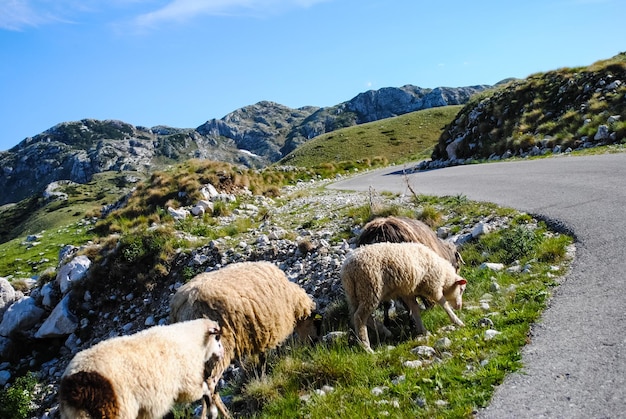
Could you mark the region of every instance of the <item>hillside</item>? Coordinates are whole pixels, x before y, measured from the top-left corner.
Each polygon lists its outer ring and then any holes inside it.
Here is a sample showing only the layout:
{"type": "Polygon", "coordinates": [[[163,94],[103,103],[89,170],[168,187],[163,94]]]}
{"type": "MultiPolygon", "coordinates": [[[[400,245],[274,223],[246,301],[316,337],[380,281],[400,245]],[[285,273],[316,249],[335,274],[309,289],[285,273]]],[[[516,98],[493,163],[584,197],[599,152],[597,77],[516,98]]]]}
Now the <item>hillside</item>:
{"type": "Polygon", "coordinates": [[[335,164],[342,161],[360,160],[367,159],[371,161],[379,160],[386,163],[398,163],[422,159],[428,157],[437,143],[443,129],[455,116],[462,107],[458,105],[432,108],[414,112],[400,116],[383,119],[352,127],[345,128],[313,138],[280,160],[277,164],[291,165],[305,167],[313,167],[325,164],[335,164]]]}
{"type": "Polygon", "coordinates": [[[446,126],[432,154],[432,160],[452,160],[496,158],[544,154],[548,152],[558,152],[623,142],[626,137],[626,52],[612,58],[598,62],[586,67],[561,69],[532,75],[525,79],[512,81],[505,85],[474,97],[463,108],[453,122],[446,126]]]}
{"type": "MultiPolygon", "coordinates": [[[[396,417],[462,417],[488,402],[494,387],[510,372],[520,368],[518,357],[530,326],[544,308],[556,274],[564,273],[570,253],[567,246],[572,240],[526,215],[490,204],[472,202],[461,196],[437,199],[431,197],[333,191],[324,188],[326,182],[309,171],[245,171],[229,164],[192,160],[139,181],[127,198],[102,213],[67,229],[41,232],[35,239],[37,246],[57,247],[58,260],[35,280],[16,277],[0,281],[0,295],[12,311],[4,310],[0,330],[0,379],[20,390],[18,378],[35,372],[38,384],[7,400],[0,390],[0,416],[9,415],[17,400],[26,400],[35,412],[28,416],[42,417],[55,409],[59,377],[73,354],[109,337],[129,334],[168,321],[168,304],[173,291],[198,273],[240,261],[271,260],[313,297],[324,316],[324,342],[308,348],[290,344],[281,350],[270,354],[267,374],[259,375],[235,368],[225,377],[226,388],[221,392],[236,417],[305,417],[328,417],[340,406],[348,418],[364,410],[379,418],[389,413],[396,417]],[[392,316],[394,337],[385,342],[376,342],[377,356],[366,355],[349,337],[349,319],[337,271],[361,228],[372,216],[392,214],[416,217],[431,225],[443,238],[462,246],[463,274],[472,284],[465,295],[464,328],[451,328],[445,312],[437,307],[423,314],[430,336],[415,337],[408,314],[399,307],[392,316]],[[483,263],[502,264],[502,270],[493,271],[484,267],[483,263]],[[196,212],[200,200],[209,200],[211,204],[196,212]],[[485,317],[486,309],[500,314],[485,317]],[[490,325],[490,336],[482,325],[490,325]]],[[[40,254],[23,254],[24,263],[39,262],[40,254]]],[[[192,414],[179,408],[177,417],[190,418],[192,414]]]]}
{"type": "Polygon", "coordinates": [[[174,128],[165,126],[137,127],[122,121],[86,119],[79,121],[61,123],[31,138],[27,138],[11,149],[0,153],[0,190],[0,205],[21,200],[42,192],[49,183],[60,180],[67,180],[79,183],[89,182],[95,173],[107,171],[134,171],[148,173],[191,158],[199,158],[232,163],[245,167],[260,168],[277,161],[296,148],[316,136],[345,127],[403,114],[430,107],[463,104],[474,94],[486,90],[489,86],[426,89],[408,85],[399,88],[387,88],[363,93],[350,100],[324,109],[310,106],[294,109],[273,102],[265,101],[236,110],[220,119],[212,119],[195,128],[174,128]]]}

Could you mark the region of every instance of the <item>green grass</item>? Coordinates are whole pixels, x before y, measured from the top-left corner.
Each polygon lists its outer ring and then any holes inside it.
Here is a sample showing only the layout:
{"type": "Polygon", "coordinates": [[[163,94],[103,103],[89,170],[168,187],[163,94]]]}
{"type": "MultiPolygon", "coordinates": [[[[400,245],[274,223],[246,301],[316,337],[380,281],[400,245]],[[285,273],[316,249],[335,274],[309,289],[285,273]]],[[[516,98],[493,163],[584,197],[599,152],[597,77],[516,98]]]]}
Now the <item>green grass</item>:
{"type": "MultiPolygon", "coordinates": [[[[569,236],[551,233],[543,223],[534,223],[528,215],[485,203],[472,202],[461,197],[438,198],[422,196],[415,199],[421,203],[426,202],[439,211],[469,223],[488,214],[499,214],[510,219],[509,227],[486,235],[464,247],[461,253],[466,262],[460,273],[469,280],[464,299],[464,308],[459,314],[467,326],[460,328],[451,328],[449,318],[439,306],[422,313],[424,324],[431,333],[428,337],[416,337],[406,311],[398,310],[392,326],[394,337],[387,341],[374,343],[375,355],[368,354],[345,337],[332,344],[309,346],[288,345],[270,358],[268,373],[234,385],[222,393],[233,395],[233,409],[238,415],[257,418],[326,417],[359,418],[397,417],[434,418],[472,417],[474,411],[489,404],[495,386],[501,383],[506,375],[521,368],[521,349],[527,342],[530,325],[538,320],[556,283],[553,275],[563,275],[567,269],[566,248],[573,242],[569,236]],[[527,271],[492,271],[479,268],[484,261],[497,261],[510,250],[522,266],[530,263],[531,269],[527,271]],[[411,351],[419,345],[427,345],[436,348],[436,360],[423,359],[424,365],[418,368],[407,367],[403,362],[422,359],[411,351]],[[492,339],[485,339],[484,319],[489,319],[499,334],[492,339]],[[450,339],[450,347],[439,348],[436,343],[444,337],[450,339]],[[323,395],[316,393],[326,385],[335,389],[323,395]],[[381,396],[371,393],[375,386],[383,389],[381,396]],[[499,290],[494,289],[494,282],[498,284],[499,290]]],[[[346,303],[342,300],[327,309],[326,330],[350,332],[346,318],[346,303]]],[[[373,214],[353,208],[343,210],[360,221],[373,214]]]]}
{"type": "Polygon", "coordinates": [[[357,161],[383,159],[390,163],[401,163],[414,160],[429,158],[432,148],[437,142],[444,126],[452,120],[463,106],[447,106],[423,110],[395,117],[342,129],[321,135],[307,142],[282,159],[278,164],[291,165],[305,167],[315,167],[325,164],[329,165],[347,161],[357,161]]]}

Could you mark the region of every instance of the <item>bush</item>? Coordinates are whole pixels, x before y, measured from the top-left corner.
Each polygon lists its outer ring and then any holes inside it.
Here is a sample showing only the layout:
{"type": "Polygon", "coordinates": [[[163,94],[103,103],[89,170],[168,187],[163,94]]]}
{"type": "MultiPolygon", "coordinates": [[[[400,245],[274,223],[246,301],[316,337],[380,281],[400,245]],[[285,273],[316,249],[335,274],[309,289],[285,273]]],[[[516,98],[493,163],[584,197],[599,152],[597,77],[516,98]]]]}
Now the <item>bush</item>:
{"type": "Polygon", "coordinates": [[[503,262],[508,264],[525,256],[531,255],[535,250],[537,243],[537,239],[534,232],[531,230],[519,225],[503,231],[500,237],[500,248],[506,250],[500,254],[503,262]]]}
{"type": "Polygon", "coordinates": [[[23,419],[27,418],[31,410],[31,400],[38,382],[34,373],[30,372],[27,375],[17,378],[14,384],[0,392],[0,417],[7,419],[23,419]]]}

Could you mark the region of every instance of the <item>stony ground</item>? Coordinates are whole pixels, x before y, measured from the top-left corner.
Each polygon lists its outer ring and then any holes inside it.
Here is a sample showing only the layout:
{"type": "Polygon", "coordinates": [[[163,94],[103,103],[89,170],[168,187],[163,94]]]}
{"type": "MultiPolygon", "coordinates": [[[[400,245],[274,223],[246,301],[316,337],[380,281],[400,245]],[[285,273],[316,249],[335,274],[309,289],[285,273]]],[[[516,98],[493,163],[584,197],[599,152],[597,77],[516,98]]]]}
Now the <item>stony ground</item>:
{"type": "MultiPolygon", "coordinates": [[[[38,370],[42,386],[38,402],[38,417],[46,417],[56,410],[56,386],[66,364],[77,351],[87,348],[101,340],[120,335],[129,334],[153,325],[167,323],[169,298],[190,274],[215,269],[230,263],[248,260],[272,260],[286,272],[289,279],[301,285],[315,300],[320,311],[324,312],[333,302],[344,299],[338,274],[345,255],[351,248],[360,228],[346,213],[347,209],[365,206],[413,208],[418,211],[412,196],[385,195],[374,192],[346,192],[323,189],[324,181],[301,184],[286,188],[280,198],[251,197],[249,202],[219,221],[223,224],[234,223],[238,217],[257,217],[263,212],[264,220],[259,227],[237,236],[218,239],[191,251],[180,251],[172,273],[166,280],[143,292],[113,289],[105,295],[93,295],[79,306],[80,330],[66,339],[61,339],[45,348],[37,348],[21,360],[18,370],[38,370]]],[[[458,241],[471,234],[478,224],[491,225],[496,228],[506,224],[506,219],[494,215],[462,225],[460,231],[453,239],[458,241]]]]}

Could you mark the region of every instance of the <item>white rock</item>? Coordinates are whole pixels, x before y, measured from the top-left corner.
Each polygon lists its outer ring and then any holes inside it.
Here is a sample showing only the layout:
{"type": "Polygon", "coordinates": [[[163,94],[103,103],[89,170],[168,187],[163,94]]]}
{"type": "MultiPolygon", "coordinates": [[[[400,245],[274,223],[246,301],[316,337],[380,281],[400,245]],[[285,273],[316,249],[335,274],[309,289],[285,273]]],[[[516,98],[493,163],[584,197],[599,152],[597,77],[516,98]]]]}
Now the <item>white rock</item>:
{"type": "Polygon", "coordinates": [[[505,265],[501,263],[483,262],[479,267],[479,269],[489,269],[493,271],[500,271],[504,269],[505,265]]]}
{"type": "Polygon", "coordinates": [[[205,214],[205,208],[201,206],[197,205],[193,207],[192,207],[190,211],[195,216],[201,216],[205,214]]]}
{"type": "Polygon", "coordinates": [[[2,315],[5,310],[16,300],[17,296],[15,290],[8,280],[4,277],[0,277],[0,320],[2,319],[2,315]]]}
{"type": "Polygon", "coordinates": [[[486,340],[490,340],[497,336],[497,335],[501,334],[501,332],[491,329],[489,329],[485,331],[484,335],[484,339],[486,340]]]}
{"type": "Polygon", "coordinates": [[[472,237],[475,238],[479,237],[485,234],[489,233],[490,229],[488,225],[484,223],[480,222],[473,229],[471,233],[472,237]]]}
{"type": "Polygon", "coordinates": [[[51,338],[69,335],[75,331],[78,327],[78,319],[69,309],[69,295],[66,295],[54,309],[50,315],[35,334],[35,338],[51,338]]]}
{"type": "Polygon", "coordinates": [[[6,311],[0,324],[0,336],[10,336],[14,331],[21,330],[27,330],[31,328],[41,320],[45,313],[45,311],[41,308],[36,306],[34,299],[25,295],[12,304],[6,311]]]}
{"type": "Polygon", "coordinates": [[[380,387],[375,387],[371,390],[371,394],[375,396],[379,396],[383,394],[384,392],[388,390],[388,387],[384,386],[378,386],[380,387]]]}
{"type": "Polygon", "coordinates": [[[423,363],[422,361],[418,360],[411,360],[403,362],[403,366],[407,367],[408,368],[416,369],[422,367],[423,363]]]}
{"type": "Polygon", "coordinates": [[[167,207],[167,211],[169,215],[170,215],[176,220],[181,220],[186,218],[190,215],[189,211],[183,208],[179,209],[175,209],[171,207],[167,207]]]}
{"type": "Polygon", "coordinates": [[[87,256],[81,255],[74,258],[70,261],[62,266],[57,274],[56,279],[62,294],[66,294],[70,289],[74,283],[78,283],[85,279],[88,270],[91,264],[90,260],[87,256]]]}
{"type": "Polygon", "coordinates": [[[411,353],[418,355],[425,358],[430,358],[434,357],[436,353],[435,349],[429,346],[421,345],[411,350],[411,353]]]}
{"type": "Polygon", "coordinates": [[[46,283],[41,287],[42,305],[49,308],[53,307],[54,305],[58,303],[58,300],[55,300],[54,295],[55,297],[54,288],[52,283],[46,283]]]}
{"type": "Polygon", "coordinates": [[[211,184],[207,184],[200,191],[205,198],[205,199],[210,201],[211,200],[219,194],[215,187],[211,184]]]}

